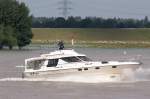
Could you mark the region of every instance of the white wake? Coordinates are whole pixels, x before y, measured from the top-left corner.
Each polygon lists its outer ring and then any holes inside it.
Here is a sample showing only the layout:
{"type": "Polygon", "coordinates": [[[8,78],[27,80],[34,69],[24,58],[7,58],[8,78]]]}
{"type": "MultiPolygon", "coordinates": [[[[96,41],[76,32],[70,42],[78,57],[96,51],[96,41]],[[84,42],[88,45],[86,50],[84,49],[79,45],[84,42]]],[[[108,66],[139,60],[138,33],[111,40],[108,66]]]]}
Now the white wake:
{"type": "Polygon", "coordinates": [[[129,82],[133,81],[131,82],[146,81],[150,81],[150,68],[146,69],[144,68],[140,68],[135,71],[131,71],[133,70],[127,69],[123,70],[123,74],[121,75],[114,74],[98,75],[90,75],[90,73],[87,75],[77,75],[79,74],[71,75],[67,75],[59,77],[55,77],[43,78],[6,78],[0,79],[0,82],[12,81],[15,82],[39,82],[37,81],[43,82],[47,81],[54,82],[70,82],[87,83],[95,83],[112,82],[120,83],[123,82],[129,82]]]}

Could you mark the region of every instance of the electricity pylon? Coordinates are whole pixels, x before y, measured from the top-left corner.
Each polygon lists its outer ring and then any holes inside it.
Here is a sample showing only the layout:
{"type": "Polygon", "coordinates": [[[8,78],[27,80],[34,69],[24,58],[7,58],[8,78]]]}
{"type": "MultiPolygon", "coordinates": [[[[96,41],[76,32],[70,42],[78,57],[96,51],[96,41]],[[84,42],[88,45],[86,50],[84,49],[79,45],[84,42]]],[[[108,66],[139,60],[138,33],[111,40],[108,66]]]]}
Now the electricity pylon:
{"type": "Polygon", "coordinates": [[[70,6],[72,2],[68,0],[63,0],[58,3],[61,5],[58,9],[61,10],[61,13],[64,18],[67,19],[69,15],[70,11],[72,8],[70,6]]]}

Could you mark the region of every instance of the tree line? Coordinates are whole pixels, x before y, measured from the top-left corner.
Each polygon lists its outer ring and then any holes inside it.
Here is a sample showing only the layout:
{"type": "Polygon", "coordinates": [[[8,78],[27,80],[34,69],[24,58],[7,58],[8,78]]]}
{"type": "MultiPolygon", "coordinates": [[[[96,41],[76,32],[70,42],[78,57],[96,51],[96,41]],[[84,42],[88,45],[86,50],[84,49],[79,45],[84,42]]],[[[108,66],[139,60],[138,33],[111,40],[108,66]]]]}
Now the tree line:
{"type": "Polygon", "coordinates": [[[0,0],[0,49],[1,49],[6,46],[7,48],[8,46],[10,50],[11,48],[12,50],[13,46],[17,46],[21,49],[22,47],[27,45],[30,44],[32,36],[33,36],[32,33],[31,29],[32,23],[32,16],[29,15],[29,10],[27,6],[23,3],[19,3],[18,1],[14,0],[0,0]]]}
{"type": "Polygon", "coordinates": [[[127,18],[129,19],[121,18],[109,18],[105,19],[107,18],[93,17],[88,17],[84,18],[78,17],[69,17],[66,19],[62,17],[49,17],[51,18],[45,17],[33,17],[32,26],[34,28],[149,28],[150,26],[150,22],[147,16],[144,17],[146,18],[141,19],[137,19],[127,18]]]}

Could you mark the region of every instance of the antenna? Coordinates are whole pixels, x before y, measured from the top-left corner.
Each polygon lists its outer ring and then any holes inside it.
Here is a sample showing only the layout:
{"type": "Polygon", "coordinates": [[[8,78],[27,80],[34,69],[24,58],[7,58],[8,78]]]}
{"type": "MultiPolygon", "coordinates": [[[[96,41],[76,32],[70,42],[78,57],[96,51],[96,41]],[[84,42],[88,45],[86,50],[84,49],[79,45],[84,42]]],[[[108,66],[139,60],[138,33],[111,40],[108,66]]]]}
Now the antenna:
{"type": "Polygon", "coordinates": [[[73,9],[70,7],[70,5],[72,2],[68,0],[63,0],[58,3],[62,6],[61,7],[57,9],[61,10],[61,13],[66,20],[69,14],[69,10],[73,9]]]}

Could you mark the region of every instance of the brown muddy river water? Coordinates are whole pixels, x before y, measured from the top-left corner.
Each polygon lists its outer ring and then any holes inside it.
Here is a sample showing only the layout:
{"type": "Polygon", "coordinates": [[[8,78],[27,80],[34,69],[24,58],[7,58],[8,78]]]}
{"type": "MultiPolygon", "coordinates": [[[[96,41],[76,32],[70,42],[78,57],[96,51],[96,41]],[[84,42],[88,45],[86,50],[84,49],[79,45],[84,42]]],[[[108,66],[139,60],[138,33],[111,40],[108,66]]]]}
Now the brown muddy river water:
{"type": "Polygon", "coordinates": [[[137,60],[143,63],[141,66],[141,68],[134,72],[134,77],[128,73],[129,77],[130,75],[132,79],[131,81],[106,82],[108,83],[100,82],[96,82],[96,77],[91,79],[91,77],[86,77],[86,79],[81,78],[77,78],[81,76],[79,75],[74,78],[70,76],[67,79],[71,79],[73,81],[71,82],[65,82],[66,78],[64,78],[64,82],[62,77],[60,81],[55,81],[51,80],[47,81],[34,79],[32,80],[22,80],[21,78],[21,74],[23,70],[20,66],[24,65],[24,59],[35,56],[39,56],[42,53],[47,53],[54,50],[54,48],[47,49],[43,48],[42,49],[36,48],[29,49],[20,51],[16,50],[10,51],[0,51],[0,99],[150,99],[150,49],[112,49],[90,48],[76,48],[75,50],[78,52],[83,53],[95,60],[127,60],[125,61],[137,60]],[[74,83],[73,79],[80,79],[80,81],[76,80],[74,83]],[[94,83],[92,82],[95,81],[94,83]]]}

